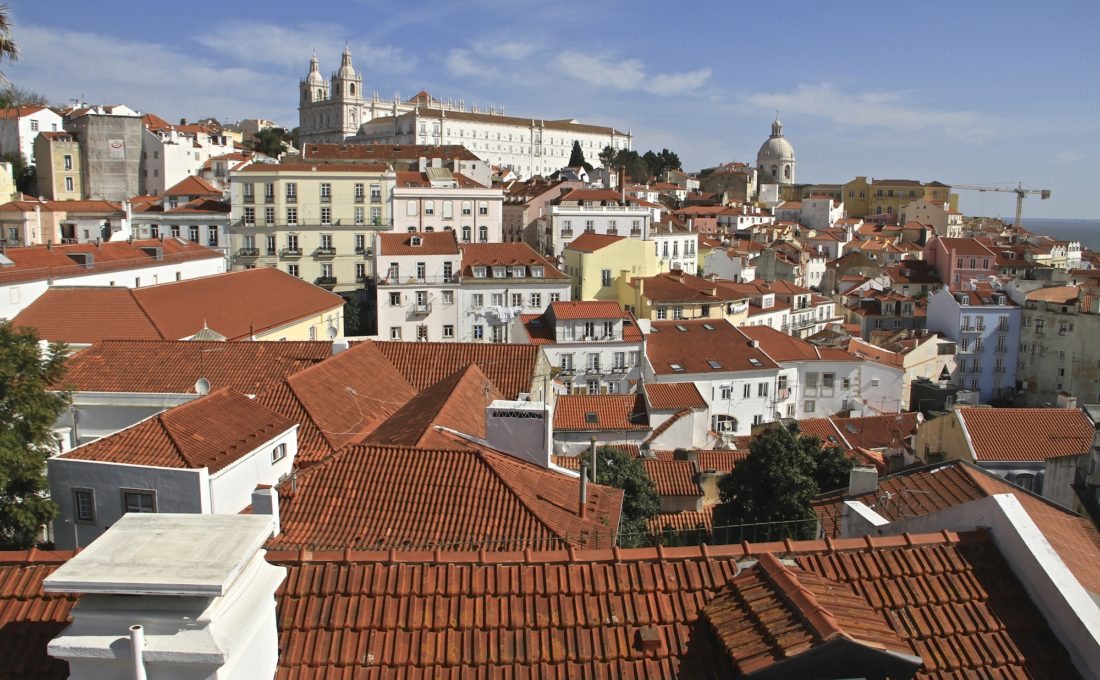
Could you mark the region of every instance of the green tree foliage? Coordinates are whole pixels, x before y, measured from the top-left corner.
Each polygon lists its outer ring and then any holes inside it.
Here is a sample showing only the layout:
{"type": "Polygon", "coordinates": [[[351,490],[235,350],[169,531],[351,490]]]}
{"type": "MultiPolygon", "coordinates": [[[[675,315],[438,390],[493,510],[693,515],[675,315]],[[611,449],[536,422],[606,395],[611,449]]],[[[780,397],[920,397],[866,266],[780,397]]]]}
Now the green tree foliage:
{"type": "Polygon", "coordinates": [[[257,152],[276,158],[287,150],[287,146],[284,141],[285,130],[279,128],[265,128],[257,133],[251,141],[252,147],[257,152]]]}
{"type": "Polygon", "coordinates": [[[799,539],[814,537],[816,528],[810,502],[822,489],[822,483],[827,491],[838,487],[837,481],[846,476],[852,465],[838,449],[822,450],[821,440],[781,427],[777,427],[756,438],[751,444],[750,455],[719,483],[720,502],[714,513],[715,541],[719,543],[777,540],[788,537],[799,539]],[[724,528],[732,525],[758,525],[737,529],[724,528]],[[760,526],[759,523],[782,523],[788,523],[760,526]]]}
{"type": "Polygon", "coordinates": [[[604,147],[598,155],[598,159],[602,167],[610,169],[614,164],[616,159],[617,153],[615,149],[609,145],[604,147]]]}
{"type": "MultiPolygon", "coordinates": [[[[632,457],[618,448],[606,447],[597,447],[596,483],[622,489],[624,496],[619,531],[619,546],[624,547],[638,547],[646,544],[647,520],[659,512],[661,501],[654,484],[647,474],[640,460],[632,457]]],[[[590,455],[586,451],[582,459],[590,462],[590,455]]]]}
{"type": "Polygon", "coordinates": [[[585,160],[584,154],[579,141],[575,140],[572,148],[568,166],[571,167],[583,167],[590,172],[593,170],[593,166],[585,160]]]}
{"type": "MultiPolygon", "coordinates": [[[[19,50],[16,44],[12,38],[12,29],[9,17],[9,7],[5,4],[0,4],[0,64],[5,60],[12,62],[17,61],[19,57],[19,50]]],[[[6,78],[1,70],[0,73],[0,81],[6,82],[6,78]]]]}
{"type": "Polygon", "coordinates": [[[9,152],[3,156],[3,160],[12,164],[13,177],[18,191],[28,194],[37,194],[36,169],[34,165],[29,165],[26,159],[18,152],[9,152]]]}
{"type": "Polygon", "coordinates": [[[609,146],[601,151],[599,157],[600,163],[605,167],[625,168],[627,174],[634,182],[645,182],[654,177],[658,177],[667,170],[678,170],[682,168],[678,154],[663,148],[660,152],[648,151],[641,156],[636,151],[625,149],[616,150],[609,146]]]}
{"type": "Polygon", "coordinates": [[[48,102],[45,96],[35,91],[11,85],[4,91],[0,93],[0,108],[7,108],[21,106],[37,105],[46,106],[48,102]]]}
{"type": "Polygon", "coordinates": [[[46,460],[58,446],[51,432],[56,420],[69,401],[65,395],[47,392],[47,387],[60,379],[64,372],[66,351],[65,345],[51,345],[45,355],[41,352],[36,333],[25,329],[14,329],[7,320],[0,320],[0,549],[23,549],[33,546],[39,527],[53,519],[57,513],[57,506],[47,497],[46,460]]]}

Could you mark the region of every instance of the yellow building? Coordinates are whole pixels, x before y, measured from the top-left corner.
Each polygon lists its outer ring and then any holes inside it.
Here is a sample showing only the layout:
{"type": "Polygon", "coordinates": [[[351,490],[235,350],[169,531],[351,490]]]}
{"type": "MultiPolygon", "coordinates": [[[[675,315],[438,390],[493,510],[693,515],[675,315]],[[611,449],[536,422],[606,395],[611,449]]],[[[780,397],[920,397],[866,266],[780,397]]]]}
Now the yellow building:
{"type": "Polygon", "coordinates": [[[79,143],[70,132],[42,132],[36,138],[33,146],[36,166],[38,194],[49,200],[78,200],[82,199],[81,158],[79,143]]]}
{"type": "Polygon", "coordinates": [[[952,197],[949,186],[937,181],[922,184],[917,180],[870,179],[860,176],[843,185],[842,192],[846,215],[850,217],[863,217],[880,214],[899,214],[904,206],[911,202],[923,199],[933,202],[953,201],[952,210],[957,204],[957,197],[952,197]]]}
{"type": "Polygon", "coordinates": [[[661,261],[649,242],[634,238],[586,232],[578,236],[563,250],[564,270],[572,279],[572,300],[617,300],[616,279],[651,276],[661,272],[661,261]]]}
{"type": "Polygon", "coordinates": [[[638,319],[663,320],[686,319],[713,319],[726,320],[735,325],[742,325],[749,313],[749,296],[732,289],[730,282],[708,279],[676,271],[648,277],[620,277],[615,283],[616,292],[620,303],[638,319]]]}
{"type": "Polygon", "coordinates": [[[372,275],[370,249],[375,233],[392,231],[391,195],[396,182],[396,173],[386,165],[288,163],[268,164],[254,163],[232,173],[232,209],[230,221],[230,255],[233,268],[272,266],[338,293],[349,294],[363,287],[372,275]]]}

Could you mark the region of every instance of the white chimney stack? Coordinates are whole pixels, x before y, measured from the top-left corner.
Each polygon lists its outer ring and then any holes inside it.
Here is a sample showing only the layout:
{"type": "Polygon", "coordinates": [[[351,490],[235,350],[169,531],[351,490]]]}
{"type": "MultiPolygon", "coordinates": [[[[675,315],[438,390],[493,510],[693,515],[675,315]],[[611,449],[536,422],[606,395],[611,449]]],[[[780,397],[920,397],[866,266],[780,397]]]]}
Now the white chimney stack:
{"type": "Polygon", "coordinates": [[[848,493],[849,496],[857,496],[862,495],[876,491],[878,487],[878,472],[876,468],[868,466],[856,466],[850,471],[848,493]]]}
{"type": "Polygon", "coordinates": [[[545,468],[549,468],[553,429],[552,423],[553,409],[543,402],[495,400],[486,407],[486,440],[489,446],[545,468]]]}
{"type": "Polygon", "coordinates": [[[286,576],[286,569],[267,563],[262,545],[272,535],[273,517],[264,515],[124,514],[109,530],[44,580],[43,587],[47,593],[76,593],[82,595],[71,611],[72,623],[48,644],[47,654],[67,662],[71,680],[139,677],[139,669],[152,678],[240,680],[275,677],[279,655],[275,592],[286,576]]]}

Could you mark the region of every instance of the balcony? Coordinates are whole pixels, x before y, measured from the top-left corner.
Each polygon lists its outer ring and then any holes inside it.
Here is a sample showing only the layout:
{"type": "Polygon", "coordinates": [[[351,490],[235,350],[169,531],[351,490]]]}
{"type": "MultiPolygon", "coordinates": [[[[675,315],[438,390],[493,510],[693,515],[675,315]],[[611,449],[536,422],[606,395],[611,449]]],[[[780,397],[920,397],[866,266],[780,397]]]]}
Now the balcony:
{"type": "Polygon", "coordinates": [[[284,248],[279,251],[281,257],[286,258],[300,258],[302,255],[302,250],[299,248],[284,248]]]}
{"type": "Polygon", "coordinates": [[[372,248],[364,246],[359,246],[355,248],[355,254],[359,255],[372,256],[373,254],[372,248]]]}
{"type": "Polygon", "coordinates": [[[251,258],[258,257],[260,253],[259,248],[240,248],[237,253],[239,257],[247,258],[251,258]]]}
{"type": "Polygon", "coordinates": [[[336,276],[320,276],[315,279],[315,284],[321,287],[330,288],[334,287],[337,282],[336,276]]]}
{"type": "Polygon", "coordinates": [[[565,239],[569,239],[573,238],[573,229],[563,229],[561,232],[561,238],[565,239]]]}
{"type": "Polygon", "coordinates": [[[320,198],[320,202],[323,203],[331,203],[331,196],[329,195],[322,195],[320,198]]]}
{"type": "MultiPolygon", "coordinates": [[[[451,276],[430,276],[418,277],[414,276],[400,277],[388,277],[380,276],[378,279],[378,285],[424,285],[433,284],[437,285],[446,284],[458,284],[459,278],[456,274],[451,276]]],[[[485,279],[490,283],[494,279],[485,279]]]]}
{"type": "Polygon", "coordinates": [[[267,204],[271,204],[275,203],[275,199],[274,195],[265,195],[264,199],[264,203],[267,204]]]}
{"type": "Polygon", "coordinates": [[[356,278],[356,283],[359,284],[365,284],[368,280],[370,278],[365,275],[357,275],[356,278]]]}
{"type": "Polygon", "coordinates": [[[336,249],[333,247],[317,247],[313,253],[313,257],[324,258],[333,258],[336,254],[336,249]]]}
{"type": "Polygon", "coordinates": [[[431,313],[432,309],[432,304],[429,302],[425,303],[418,303],[412,305],[411,310],[414,315],[427,315],[431,313]]]}
{"type": "Polygon", "coordinates": [[[354,198],[354,202],[357,203],[361,203],[365,202],[365,197],[362,195],[356,195],[354,198]]]}
{"type": "Polygon", "coordinates": [[[242,202],[246,204],[253,204],[254,202],[254,195],[243,195],[242,198],[242,202]]]}
{"type": "Polygon", "coordinates": [[[639,229],[631,229],[630,234],[633,237],[641,237],[642,235],[642,231],[639,227],[639,229]]]}

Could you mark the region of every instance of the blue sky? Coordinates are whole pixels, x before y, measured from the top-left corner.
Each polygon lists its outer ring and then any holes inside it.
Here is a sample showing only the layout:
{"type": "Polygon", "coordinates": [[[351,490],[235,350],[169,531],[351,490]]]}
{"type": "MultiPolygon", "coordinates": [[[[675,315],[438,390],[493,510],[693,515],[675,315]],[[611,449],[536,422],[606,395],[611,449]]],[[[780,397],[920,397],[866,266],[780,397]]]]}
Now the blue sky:
{"type": "MultiPolygon", "coordinates": [[[[631,129],[637,150],[666,147],[678,152],[688,171],[732,160],[753,161],[777,108],[797,153],[799,181],[843,182],[857,175],[980,184],[1024,183],[1054,191],[1052,201],[1028,200],[1025,216],[1100,218],[1096,200],[1100,160],[1100,2],[929,2],[900,8],[883,2],[695,3],[597,1],[588,3],[481,0],[410,2],[353,1],[321,3],[239,1],[219,7],[156,3],[15,0],[9,7],[23,60],[4,69],[16,85],[38,91],[57,104],[82,96],[92,103],[120,103],[173,120],[214,116],[222,120],[266,116],[290,127],[297,124],[297,85],[315,48],[325,75],[336,69],[346,41],[367,89],[407,97],[424,88],[438,97],[504,107],[506,114],[577,120],[631,129]]],[[[961,192],[961,208],[969,214],[1012,214],[1013,195],[961,192]]]]}

